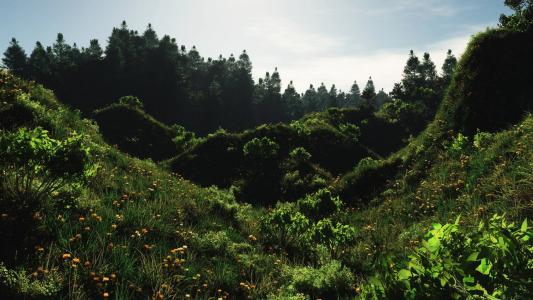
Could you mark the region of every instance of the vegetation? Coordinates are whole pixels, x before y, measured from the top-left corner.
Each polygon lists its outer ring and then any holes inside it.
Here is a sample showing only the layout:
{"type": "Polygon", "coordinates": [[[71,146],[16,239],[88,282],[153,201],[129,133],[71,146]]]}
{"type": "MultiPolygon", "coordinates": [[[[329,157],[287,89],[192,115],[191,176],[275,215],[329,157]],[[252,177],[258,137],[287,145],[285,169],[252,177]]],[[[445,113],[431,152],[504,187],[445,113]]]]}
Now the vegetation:
{"type": "MultiPolygon", "coordinates": [[[[23,69],[12,67],[19,57],[11,46],[4,61],[11,64],[9,71],[0,71],[0,261],[0,299],[240,299],[244,298],[265,299],[529,299],[533,297],[533,234],[530,217],[533,212],[533,138],[532,91],[528,81],[532,63],[531,29],[518,25],[528,21],[529,1],[509,2],[517,11],[499,29],[490,29],[473,37],[465,54],[456,63],[450,53],[441,78],[435,75],[427,54],[421,62],[411,53],[402,82],[395,87],[395,99],[380,106],[378,94],[369,82],[354,108],[322,107],[325,87],[308,93],[317,110],[287,123],[263,125],[237,133],[220,129],[200,138],[180,125],[168,126],[147,114],[153,98],[122,97],[89,114],[97,121],[86,119],[57,100],[52,92],[39,84],[19,78],[23,69]]],[[[294,89],[278,98],[275,74],[260,82],[264,99],[294,104],[294,89]]],[[[138,37],[137,33],[117,29],[114,34],[138,37]]],[[[142,41],[149,41],[149,34],[144,33],[142,41]]],[[[152,39],[154,46],[165,40],[152,39]]],[[[124,55],[119,51],[105,55],[124,55]]],[[[355,84],[352,93],[359,94],[355,84]]]]}
{"type": "MultiPolygon", "coordinates": [[[[80,48],[75,44],[69,46],[62,33],[58,34],[55,43],[47,47],[38,42],[28,55],[14,37],[4,54],[3,63],[15,74],[23,78],[36,81],[55,91],[60,100],[90,117],[93,111],[114,104],[118,98],[129,95],[142,99],[145,111],[156,119],[169,126],[179,124],[188,130],[202,136],[209,134],[220,128],[232,131],[244,130],[262,124],[294,121],[309,113],[323,111],[329,108],[346,108],[364,105],[376,110],[392,98],[382,90],[376,91],[371,77],[361,91],[356,81],[348,92],[339,91],[334,85],[328,88],[323,83],[317,87],[311,85],[303,94],[297,93],[291,81],[282,92],[280,73],[277,69],[254,82],[252,75],[252,62],[245,50],[238,56],[211,58],[203,59],[195,46],[187,50],[184,45],[178,46],[177,41],[166,35],[160,38],[150,24],[143,33],[130,30],[125,21],[117,28],[113,28],[105,49],[95,40],[91,40],[88,46],[80,48]]],[[[431,81],[440,80],[427,52],[420,68],[432,74],[431,81]]],[[[442,95],[442,87],[431,83],[432,93],[442,95]]],[[[417,95],[418,99],[409,99],[409,101],[425,101],[417,95]]],[[[448,77],[450,68],[442,74],[448,77]]],[[[411,51],[410,60],[415,55],[411,51]]]]}

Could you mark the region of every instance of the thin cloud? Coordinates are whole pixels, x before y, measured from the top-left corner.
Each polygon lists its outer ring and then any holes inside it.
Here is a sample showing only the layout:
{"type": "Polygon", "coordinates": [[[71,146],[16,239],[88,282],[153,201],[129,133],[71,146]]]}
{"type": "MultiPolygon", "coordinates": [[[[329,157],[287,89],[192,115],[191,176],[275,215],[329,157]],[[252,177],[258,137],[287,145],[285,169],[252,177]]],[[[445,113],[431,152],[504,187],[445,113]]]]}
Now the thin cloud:
{"type": "Polygon", "coordinates": [[[281,51],[285,53],[291,53],[301,55],[317,54],[327,52],[337,48],[342,47],[345,40],[333,37],[320,33],[307,31],[301,28],[295,23],[289,20],[277,19],[275,23],[270,20],[259,20],[247,28],[247,33],[251,36],[260,37],[259,44],[268,45],[267,51],[271,52],[281,51]]]}
{"type": "MultiPolygon", "coordinates": [[[[391,1],[382,1],[380,6],[376,8],[366,9],[355,8],[353,11],[359,13],[374,16],[380,16],[403,13],[408,13],[420,15],[446,17],[450,17],[455,15],[459,12],[459,8],[456,6],[452,6],[450,2],[446,3],[439,0],[426,0],[422,1],[416,0],[395,0],[391,1]]],[[[463,7],[464,9],[468,7],[463,7]]]]}
{"type": "MultiPolygon", "coordinates": [[[[303,92],[312,84],[316,86],[323,82],[329,88],[333,83],[338,88],[347,92],[355,79],[362,89],[370,75],[373,79],[375,84],[379,88],[389,92],[395,83],[400,81],[407,58],[410,49],[392,49],[394,50],[381,51],[367,55],[343,56],[333,56],[320,55],[309,57],[305,60],[300,60],[284,63],[283,68],[279,69],[284,85],[293,80],[295,86],[299,92],[303,92]]],[[[463,53],[471,35],[457,36],[428,45],[414,48],[415,53],[420,57],[426,52],[430,53],[432,59],[439,71],[444,60],[448,49],[451,49],[457,58],[463,53]]],[[[255,68],[268,68],[268,66],[259,65],[255,68]]],[[[260,71],[257,75],[263,75],[260,71]]]]}

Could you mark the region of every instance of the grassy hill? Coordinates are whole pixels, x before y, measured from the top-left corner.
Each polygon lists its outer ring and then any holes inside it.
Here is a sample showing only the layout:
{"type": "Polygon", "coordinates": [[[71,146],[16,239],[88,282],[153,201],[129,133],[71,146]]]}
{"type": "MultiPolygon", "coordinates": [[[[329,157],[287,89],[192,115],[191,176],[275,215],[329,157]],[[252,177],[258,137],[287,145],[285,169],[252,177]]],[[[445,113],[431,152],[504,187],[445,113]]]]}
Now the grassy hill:
{"type": "Polygon", "coordinates": [[[461,61],[436,118],[423,133],[401,149],[404,137],[391,141],[365,135],[364,126],[375,126],[387,132],[393,129],[386,122],[357,110],[332,110],[325,114],[312,115],[288,125],[265,126],[242,133],[217,132],[168,163],[177,174],[151,162],[134,158],[107,144],[92,121],[83,119],[56,101],[52,92],[4,72],[0,73],[0,160],[2,167],[0,190],[0,299],[154,299],[213,298],[330,299],[359,297],[364,299],[403,298],[419,299],[468,298],[531,298],[533,289],[533,232],[524,218],[532,214],[533,180],[533,117],[527,112],[531,110],[531,87],[525,84],[532,61],[531,33],[491,30],[474,37],[461,61]],[[223,188],[200,187],[181,176],[205,185],[218,184],[223,188]]]}
{"type": "Polygon", "coordinates": [[[140,109],[126,104],[117,103],[95,111],[93,117],[97,122],[101,132],[110,145],[117,145],[120,150],[140,158],[151,158],[157,161],[169,158],[176,155],[178,151],[177,146],[172,140],[176,135],[171,128],[153,118],[140,109]]]}

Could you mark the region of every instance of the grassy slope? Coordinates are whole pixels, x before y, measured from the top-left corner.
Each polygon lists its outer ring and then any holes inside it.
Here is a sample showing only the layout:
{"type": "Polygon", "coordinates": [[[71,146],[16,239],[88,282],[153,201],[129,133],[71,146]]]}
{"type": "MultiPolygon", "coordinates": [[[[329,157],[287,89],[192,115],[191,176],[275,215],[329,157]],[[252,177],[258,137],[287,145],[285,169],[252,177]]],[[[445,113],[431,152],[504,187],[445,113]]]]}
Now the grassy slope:
{"type": "MultiPolygon", "coordinates": [[[[356,228],[356,240],[343,246],[343,250],[322,255],[318,258],[304,258],[286,253],[284,249],[271,249],[262,242],[263,236],[257,222],[267,211],[235,203],[230,194],[220,190],[199,188],[189,182],[162,170],[152,163],[132,158],[105,144],[93,125],[77,116],[57,103],[49,92],[38,86],[18,81],[3,73],[1,114],[12,116],[14,111],[19,111],[18,117],[1,124],[3,128],[10,129],[17,123],[24,126],[45,126],[55,138],[63,138],[72,130],[87,134],[97,150],[94,159],[100,166],[98,174],[78,199],[76,206],[71,208],[53,206],[41,212],[42,220],[34,238],[18,258],[2,258],[8,269],[17,272],[8,291],[4,284],[2,292],[30,295],[54,290],[54,286],[60,286],[58,296],[71,298],[100,297],[106,292],[117,299],[158,297],[158,292],[169,298],[182,298],[187,294],[200,298],[224,296],[239,298],[247,296],[263,298],[269,295],[293,295],[311,285],[317,274],[327,274],[328,262],[339,262],[357,276],[350,284],[354,288],[367,277],[379,272],[380,261],[385,253],[403,257],[408,249],[416,246],[420,236],[434,221],[449,221],[462,213],[464,222],[473,224],[495,212],[505,212],[513,219],[531,214],[533,189],[533,117],[527,115],[520,124],[493,135],[479,148],[469,143],[458,154],[448,150],[456,123],[443,122],[451,103],[469,103],[458,99],[464,95],[461,91],[468,71],[469,57],[483,37],[473,40],[464,57],[438,118],[423,134],[404,149],[371,167],[357,168],[352,182],[338,182],[341,193],[352,184],[366,180],[368,172],[395,165],[391,174],[368,183],[379,187],[367,197],[371,205],[345,209],[333,218],[356,228]],[[185,259],[181,267],[164,268],[163,262],[168,255],[185,259]],[[66,253],[81,260],[77,268],[71,268],[72,260],[61,257],[66,253]],[[49,271],[43,278],[38,267],[43,267],[49,271]],[[32,279],[31,273],[37,271],[39,280],[32,279]],[[82,266],[85,261],[91,262],[87,267],[82,266]],[[4,82],[16,83],[16,88],[4,82]],[[103,281],[104,276],[111,280],[103,281]]],[[[325,290],[335,289],[336,283],[325,279],[322,284],[325,290]]],[[[17,222],[8,218],[1,219],[3,229],[17,222]]],[[[0,269],[1,277],[13,272],[0,269]]],[[[347,198],[359,197],[356,190],[347,198]]]]}
{"type": "Polygon", "coordinates": [[[172,141],[174,135],[171,129],[167,126],[158,121],[140,109],[119,103],[94,111],[94,118],[98,123],[101,132],[107,141],[111,144],[115,144],[124,152],[140,158],[151,158],[157,161],[169,158],[177,154],[176,146],[172,141]]]}
{"type": "MultiPolygon", "coordinates": [[[[32,114],[19,114],[27,119],[14,117],[8,124],[12,130],[20,120],[19,126],[44,126],[54,138],[62,139],[71,131],[83,132],[92,144],[95,161],[100,167],[97,175],[83,191],[74,206],[60,207],[51,204],[61,202],[61,195],[56,195],[44,211],[39,212],[42,217],[39,227],[23,249],[17,249],[19,257],[2,257],[3,262],[10,271],[3,270],[5,278],[15,278],[13,284],[0,288],[5,297],[16,295],[37,296],[50,293],[54,299],[60,295],[67,298],[101,297],[106,292],[119,299],[148,298],[160,292],[180,298],[188,294],[199,297],[220,296],[226,292],[242,296],[254,292],[242,287],[238,283],[259,284],[254,264],[239,262],[241,256],[268,261],[261,273],[266,275],[273,267],[274,258],[260,252],[260,248],[247,239],[256,226],[249,219],[256,213],[245,206],[236,205],[228,193],[212,189],[201,189],[182,179],[162,170],[152,163],[132,158],[105,144],[92,123],[81,119],[58,103],[49,92],[39,86],[20,81],[2,73],[2,113],[8,115],[22,107],[32,114]],[[168,255],[185,259],[182,265],[164,269],[163,262],[168,255]],[[63,253],[80,260],[78,267],[72,268],[71,259],[63,260],[63,253]],[[181,255],[170,250],[187,245],[187,250],[181,255]],[[117,279],[103,282],[104,276],[109,278],[115,274],[117,279]],[[48,274],[42,278],[39,269],[46,269],[48,274]],[[38,271],[38,281],[29,275],[38,271]],[[91,266],[81,267],[87,260],[91,266]]],[[[1,221],[4,229],[17,225],[15,220],[6,215],[1,221]]],[[[268,276],[261,276],[260,280],[268,282],[268,276]]]]}

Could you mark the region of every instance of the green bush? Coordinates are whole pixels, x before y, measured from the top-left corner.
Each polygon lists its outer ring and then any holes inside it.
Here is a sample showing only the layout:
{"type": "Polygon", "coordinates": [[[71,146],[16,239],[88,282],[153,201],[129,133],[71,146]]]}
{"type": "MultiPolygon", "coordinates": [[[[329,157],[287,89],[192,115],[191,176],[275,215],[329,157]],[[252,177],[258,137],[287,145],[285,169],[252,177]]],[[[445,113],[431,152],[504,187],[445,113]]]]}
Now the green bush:
{"type": "Polygon", "coordinates": [[[268,137],[264,137],[260,138],[254,138],[245,144],[243,148],[243,152],[245,156],[257,161],[266,160],[274,159],[277,155],[279,150],[279,145],[268,137]]]}
{"type": "Polygon", "coordinates": [[[129,95],[131,96],[124,96],[119,98],[118,103],[121,104],[129,106],[133,108],[141,109],[141,111],[144,107],[143,103],[142,102],[138,97],[133,96],[129,95]]]}
{"type": "Polygon", "coordinates": [[[404,267],[395,271],[392,282],[374,283],[363,287],[364,294],[369,295],[379,287],[386,290],[389,297],[393,297],[396,292],[400,291],[406,299],[442,299],[446,298],[461,299],[530,299],[533,295],[533,232],[525,219],[520,226],[514,223],[508,223],[504,217],[499,215],[494,215],[487,223],[481,222],[476,230],[461,227],[458,218],[455,223],[445,224],[434,224],[433,228],[422,242],[422,246],[416,250],[409,256],[409,260],[399,264],[404,267]]]}
{"type": "Polygon", "coordinates": [[[301,163],[308,162],[311,158],[312,157],[310,153],[303,147],[298,147],[294,149],[289,153],[289,157],[297,162],[301,163]]]}
{"type": "Polygon", "coordinates": [[[342,202],[338,196],[333,196],[329,189],[321,189],[315,193],[307,196],[303,199],[299,200],[297,203],[299,210],[308,217],[315,220],[318,220],[331,215],[338,212],[342,206],[342,202]]]}
{"type": "Polygon", "coordinates": [[[340,132],[346,136],[348,140],[349,141],[355,144],[358,142],[361,135],[361,131],[359,127],[353,124],[345,123],[347,124],[341,124],[339,127],[340,132]]]}
{"type": "Polygon", "coordinates": [[[297,292],[305,293],[313,298],[317,298],[326,297],[332,299],[336,297],[345,297],[349,295],[354,279],[354,277],[350,271],[338,261],[333,260],[319,268],[307,267],[298,267],[287,270],[290,280],[289,290],[293,289],[297,292]]]}
{"type": "Polygon", "coordinates": [[[83,135],[73,134],[65,140],[61,141],[50,138],[47,131],[40,128],[30,130],[22,128],[12,133],[2,133],[0,137],[0,165],[3,171],[0,175],[0,187],[5,197],[18,201],[17,205],[25,207],[38,205],[39,201],[66,186],[79,183],[93,175],[95,170],[90,161],[90,148],[85,145],[83,135]]]}
{"type": "Polygon", "coordinates": [[[452,156],[457,157],[461,154],[465,152],[469,145],[469,141],[468,137],[464,136],[464,135],[460,133],[455,137],[454,137],[451,143],[448,147],[448,151],[452,156]]]}

